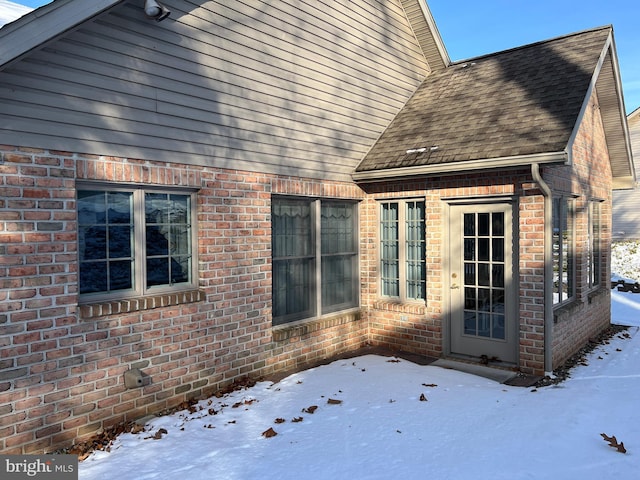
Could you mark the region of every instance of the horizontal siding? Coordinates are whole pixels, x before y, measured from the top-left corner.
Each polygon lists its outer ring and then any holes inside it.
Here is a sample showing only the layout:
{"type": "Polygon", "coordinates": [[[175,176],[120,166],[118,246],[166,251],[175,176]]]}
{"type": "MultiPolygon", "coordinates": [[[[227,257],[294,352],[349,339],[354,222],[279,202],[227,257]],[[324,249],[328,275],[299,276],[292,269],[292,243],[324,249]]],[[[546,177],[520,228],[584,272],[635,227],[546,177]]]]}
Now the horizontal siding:
{"type": "Polygon", "coordinates": [[[636,115],[629,120],[628,127],[630,138],[631,147],[633,156],[636,174],[636,178],[637,182],[640,182],[640,115],[636,115]]]}
{"type": "Polygon", "coordinates": [[[275,1],[197,2],[169,0],[163,2],[173,11],[170,18],[160,23],[147,20],[138,5],[125,3],[0,73],[1,143],[69,151],[229,167],[319,178],[346,179],[426,75],[429,69],[398,1],[275,1]]]}
{"type": "Polygon", "coordinates": [[[628,124],[628,128],[636,172],[636,188],[633,190],[621,190],[613,192],[613,235],[614,239],[640,239],[640,116],[637,115],[630,118],[628,124]]]}
{"type": "Polygon", "coordinates": [[[634,190],[619,190],[613,192],[613,239],[640,239],[640,189],[636,187],[634,190]]]}

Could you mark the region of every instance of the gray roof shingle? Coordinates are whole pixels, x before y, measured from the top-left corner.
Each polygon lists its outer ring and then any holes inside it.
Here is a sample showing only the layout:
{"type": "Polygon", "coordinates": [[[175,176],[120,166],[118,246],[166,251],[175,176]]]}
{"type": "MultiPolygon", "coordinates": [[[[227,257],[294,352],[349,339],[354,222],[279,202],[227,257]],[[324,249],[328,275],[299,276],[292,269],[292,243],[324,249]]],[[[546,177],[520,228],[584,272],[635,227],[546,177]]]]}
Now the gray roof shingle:
{"type": "Polygon", "coordinates": [[[355,172],[365,172],[506,157],[558,152],[565,149],[575,126],[599,60],[612,29],[607,26],[481,57],[455,64],[428,77],[419,88],[358,166],[355,172]],[[425,148],[425,153],[407,153],[408,149],[425,148]]]}

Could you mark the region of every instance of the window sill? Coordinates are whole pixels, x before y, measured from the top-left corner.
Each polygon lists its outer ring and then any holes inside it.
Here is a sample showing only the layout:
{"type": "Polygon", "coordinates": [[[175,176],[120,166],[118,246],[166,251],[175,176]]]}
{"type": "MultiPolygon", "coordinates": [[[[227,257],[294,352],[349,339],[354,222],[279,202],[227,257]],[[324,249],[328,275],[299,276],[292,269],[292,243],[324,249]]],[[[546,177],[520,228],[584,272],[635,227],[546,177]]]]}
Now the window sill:
{"type": "Polygon", "coordinates": [[[426,306],[424,302],[415,302],[403,303],[398,301],[386,300],[378,300],[373,304],[373,308],[379,310],[411,314],[418,315],[426,315],[426,306]]]}
{"type": "Polygon", "coordinates": [[[272,328],[272,337],[274,342],[282,342],[287,341],[293,338],[297,338],[310,335],[315,332],[334,327],[351,323],[361,319],[361,312],[359,308],[354,310],[346,311],[321,318],[298,322],[288,325],[279,325],[272,328]]]}
{"type": "Polygon", "coordinates": [[[79,308],[79,314],[81,319],[91,319],[116,314],[123,314],[163,307],[166,307],[203,301],[206,298],[204,292],[200,290],[190,290],[174,293],[169,293],[143,297],[80,305],[79,308]]]}

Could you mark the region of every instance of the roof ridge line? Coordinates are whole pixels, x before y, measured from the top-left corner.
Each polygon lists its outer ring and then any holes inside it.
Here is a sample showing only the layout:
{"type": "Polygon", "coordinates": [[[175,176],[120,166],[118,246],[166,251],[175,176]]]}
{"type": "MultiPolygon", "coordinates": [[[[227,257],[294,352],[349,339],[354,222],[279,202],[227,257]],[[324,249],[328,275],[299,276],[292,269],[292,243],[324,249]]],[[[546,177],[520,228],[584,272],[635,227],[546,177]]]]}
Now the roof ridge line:
{"type": "Polygon", "coordinates": [[[458,66],[473,61],[491,57],[502,54],[520,50],[544,44],[571,37],[593,32],[604,30],[613,30],[613,25],[610,24],[596,27],[558,36],[535,42],[494,52],[451,62],[450,66],[458,66]]]}

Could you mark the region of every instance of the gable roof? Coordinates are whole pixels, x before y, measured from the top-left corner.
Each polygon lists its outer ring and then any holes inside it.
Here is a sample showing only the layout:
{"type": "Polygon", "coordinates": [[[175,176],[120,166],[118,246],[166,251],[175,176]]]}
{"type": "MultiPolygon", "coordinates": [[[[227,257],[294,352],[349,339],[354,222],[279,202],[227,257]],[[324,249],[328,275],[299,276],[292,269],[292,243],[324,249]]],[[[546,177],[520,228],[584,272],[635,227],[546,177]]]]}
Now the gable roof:
{"type": "Polygon", "coordinates": [[[425,0],[400,0],[417,39],[427,60],[432,71],[441,70],[449,66],[451,62],[433,17],[425,0]]]}
{"type": "Polygon", "coordinates": [[[475,169],[529,165],[534,159],[538,162],[569,162],[572,142],[591,91],[596,87],[600,100],[614,177],[618,182],[626,183],[633,177],[631,157],[611,27],[607,26],[456,63],[428,77],[361,162],[353,176],[356,181],[377,181],[393,177],[453,173],[475,169]]]}
{"type": "MultiPolygon", "coordinates": [[[[55,0],[50,3],[39,8],[0,29],[0,69],[32,50],[40,47],[91,18],[124,1],[124,0],[55,0]],[[11,33],[11,42],[2,42],[3,37],[11,33]]],[[[432,70],[439,70],[446,67],[451,63],[443,42],[427,3],[423,0],[400,0],[409,21],[413,27],[414,33],[432,70]]]]}
{"type": "Polygon", "coordinates": [[[0,69],[31,51],[42,46],[81,24],[85,21],[124,1],[124,0],[55,0],[31,12],[15,21],[0,28],[0,69]],[[4,40],[10,35],[10,40],[4,40]]]}

